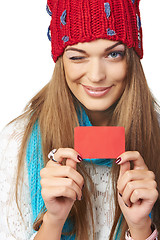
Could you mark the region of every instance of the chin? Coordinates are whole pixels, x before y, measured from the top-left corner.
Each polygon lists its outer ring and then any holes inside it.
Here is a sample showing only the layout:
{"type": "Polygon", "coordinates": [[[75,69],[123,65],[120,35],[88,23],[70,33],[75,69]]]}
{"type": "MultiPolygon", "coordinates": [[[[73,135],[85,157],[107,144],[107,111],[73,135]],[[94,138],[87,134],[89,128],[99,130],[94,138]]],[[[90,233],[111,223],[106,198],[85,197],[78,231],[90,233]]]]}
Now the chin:
{"type": "Polygon", "coordinates": [[[91,102],[81,102],[82,104],[87,110],[92,111],[102,112],[108,110],[113,107],[114,109],[119,101],[119,97],[118,99],[113,100],[115,101],[110,101],[107,103],[103,101],[103,102],[100,101],[96,102],[98,101],[94,102],[95,101],[91,102]]]}
{"type": "Polygon", "coordinates": [[[87,110],[92,111],[97,111],[102,112],[100,111],[105,111],[112,106],[110,105],[104,106],[100,105],[100,104],[96,106],[94,105],[90,105],[86,104],[88,105],[83,105],[87,110]]]}

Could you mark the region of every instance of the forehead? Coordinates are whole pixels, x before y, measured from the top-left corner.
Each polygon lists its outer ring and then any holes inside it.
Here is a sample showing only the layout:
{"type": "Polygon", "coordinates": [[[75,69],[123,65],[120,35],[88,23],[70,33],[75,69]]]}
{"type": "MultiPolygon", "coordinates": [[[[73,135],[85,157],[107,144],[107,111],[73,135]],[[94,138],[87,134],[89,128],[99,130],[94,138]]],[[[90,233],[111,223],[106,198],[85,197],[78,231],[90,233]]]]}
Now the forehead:
{"type": "Polygon", "coordinates": [[[96,40],[88,42],[79,42],[78,44],[70,45],[66,47],[65,51],[68,51],[72,49],[81,49],[85,51],[86,52],[91,52],[89,51],[93,52],[93,51],[98,53],[101,52],[107,51],[107,49],[111,48],[112,46],[112,48],[117,46],[121,46],[121,48],[124,48],[125,46],[122,42],[118,41],[114,41],[105,39],[96,39],[96,40]]]}
{"type": "Polygon", "coordinates": [[[70,48],[70,47],[86,49],[91,48],[98,47],[103,48],[107,48],[112,46],[116,44],[120,44],[121,46],[125,46],[122,42],[118,41],[114,41],[106,39],[96,39],[96,40],[88,42],[80,42],[76,44],[67,46],[66,49],[66,50],[70,48]]]}

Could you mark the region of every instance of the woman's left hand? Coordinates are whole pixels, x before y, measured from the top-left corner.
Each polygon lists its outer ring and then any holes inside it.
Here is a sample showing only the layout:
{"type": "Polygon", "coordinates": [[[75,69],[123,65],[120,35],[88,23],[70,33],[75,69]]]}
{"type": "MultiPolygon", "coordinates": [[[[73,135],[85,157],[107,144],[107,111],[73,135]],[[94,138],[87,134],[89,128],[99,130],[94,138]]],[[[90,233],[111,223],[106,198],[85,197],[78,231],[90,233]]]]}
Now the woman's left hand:
{"type": "Polygon", "coordinates": [[[129,229],[141,229],[146,228],[147,224],[151,222],[149,215],[158,197],[157,184],[155,180],[155,176],[153,172],[149,171],[142,157],[139,152],[135,151],[127,151],[120,155],[121,160],[116,164],[120,165],[120,171],[118,180],[117,185],[118,193],[118,199],[119,205],[128,225],[129,229]],[[132,161],[134,166],[133,170],[130,170],[130,161],[132,161]]]}

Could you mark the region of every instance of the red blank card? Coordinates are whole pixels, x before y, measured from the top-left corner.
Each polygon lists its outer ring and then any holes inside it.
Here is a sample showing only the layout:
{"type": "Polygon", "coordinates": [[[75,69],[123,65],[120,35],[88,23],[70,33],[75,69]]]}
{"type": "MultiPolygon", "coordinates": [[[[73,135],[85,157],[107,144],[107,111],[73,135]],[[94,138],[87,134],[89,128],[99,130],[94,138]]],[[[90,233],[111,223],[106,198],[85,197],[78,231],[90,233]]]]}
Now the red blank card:
{"type": "Polygon", "coordinates": [[[76,127],[74,130],[74,148],[82,157],[83,158],[116,158],[125,151],[125,131],[124,127],[118,127],[90,126],[88,127],[76,127]]]}

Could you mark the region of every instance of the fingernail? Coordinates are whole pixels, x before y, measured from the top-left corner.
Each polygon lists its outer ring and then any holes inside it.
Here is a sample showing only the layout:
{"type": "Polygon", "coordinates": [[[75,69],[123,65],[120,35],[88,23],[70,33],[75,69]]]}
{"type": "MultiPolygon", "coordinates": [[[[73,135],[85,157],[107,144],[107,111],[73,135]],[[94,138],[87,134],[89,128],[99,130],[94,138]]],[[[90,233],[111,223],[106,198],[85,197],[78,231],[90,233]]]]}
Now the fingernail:
{"type": "Polygon", "coordinates": [[[83,161],[82,157],[79,155],[77,155],[77,158],[79,161],[83,161]]]}
{"type": "Polygon", "coordinates": [[[120,197],[122,197],[122,194],[119,192],[120,197]]]}
{"type": "Polygon", "coordinates": [[[117,164],[122,160],[120,156],[119,158],[116,159],[116,164],[117,164]]]}

